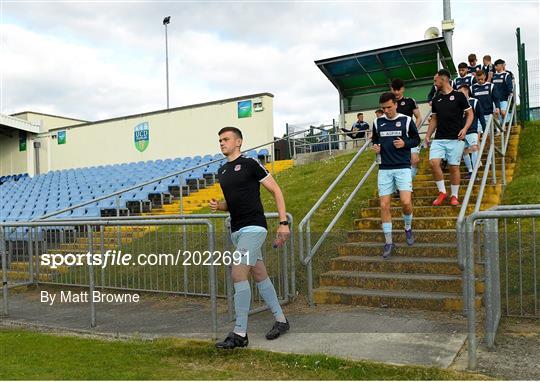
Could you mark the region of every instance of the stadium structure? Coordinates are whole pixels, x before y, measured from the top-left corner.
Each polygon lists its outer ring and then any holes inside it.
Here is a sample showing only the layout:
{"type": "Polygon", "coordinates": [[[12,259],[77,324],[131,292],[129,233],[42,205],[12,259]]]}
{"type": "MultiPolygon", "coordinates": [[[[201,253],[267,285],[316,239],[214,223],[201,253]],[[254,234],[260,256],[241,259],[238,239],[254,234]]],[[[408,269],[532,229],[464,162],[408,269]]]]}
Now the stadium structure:
{"type": "MultiPolygon", "coordinates": [[[[68,266],[55,267],[45,266],[40,261],[43,254],[52,252],[61,256],[89,251],[153,249],[166,251],[181,246],[204,245],[205,250],[231,244],[226,239],[228,216],[198,213],[212,199],[222,197],[215,173],[225,158],[216,152],[216,133],[221,127],[231,125],[242,129],[248,149],[244,154],[260,160],[275,173],[287,170],[294,165],[297,132],[286,137],[289,160],[276,160],[273,126],[273,94],[261,93],[93,122],[30,111],[0,116],[0,251],[2,256],[3,312],[9,314],[9,289],[25,285],[51,284],[81,287],[173,293],[211,299],[214,331],[216,327],[216,298],[227,299],[232,317],[230,270],[210,267],[189,268],[179,266],[150,270],[146,267],[99,270],[92,267],[68,266]]],[[[335,247],[336,257],[327,260],[328,268],[314,273],[318,250],[357,192],[375,172],[376,162],[371,163],[365,173],[356,175],[360,181],[321,237],[312,237],[309,229],[310,219],[351,167],[369,148],[369,142],[362,142],[349,164],[304,216],[289,217],[294,224],[290,244],[268,265],[282,303],[292,301],[300,291],[314,304],[343,304],[458,312],[466,311],[469,325],[476,325],[474,311],[485,305],[487,342],[492,346],[501,312],[494,265],[487,260],[496,252],[488,225],[478,223],[484,211],[497,211],[505,185],[512,180],[521,128],[514,98],[510,100],[509,112],[502,123],[492,118],[480,144],[480,162],[476,163],[471,179],[461,180],[461,207],[432,207],[431,202],[437,190],[432,181],[425,147],[414,186],[414,221],[417,243],[411,247],[399,246],[395,257],[390,262],[380,258],[380,244],[383,240],[376,190],[360,211],[344,242],[335,247]],[[502,135],[495,135],[495,128],[506,126],[502,135]],[[306,273],[305,284],[296,283],[306,273]]],[[[423,121],[420,131],[425,132],[430,110],[426,96],[433,84],[433,75],[440,67],[456,73],[449,38],[444,36],[320,60],[314,62],[339,93],[340,126],[351,125],[358,111],[371,112],[376,109],[378,96],[393,78],[401,78],[406,82],[407,95],[420,101],[423,121]]],[[[348,142],[334,130],[325,140],[309,144],[327,144],[330,152],[333,147],[332,136],[340,149],[348,142]]],[[[392,211],[394,228],[403,229],[399,199],[394,199],[392,211]]],[[[469,333],[470,349],[475,349],[475,331],[469,333]]],[[[92,325],[96,325],[96,308],[91,306],[92,325]]],[[[475,354],[471,352],[470,366],[475,367],[475,354]]],[[[265,309],[259,306],[252,313],[265,309]]]]}

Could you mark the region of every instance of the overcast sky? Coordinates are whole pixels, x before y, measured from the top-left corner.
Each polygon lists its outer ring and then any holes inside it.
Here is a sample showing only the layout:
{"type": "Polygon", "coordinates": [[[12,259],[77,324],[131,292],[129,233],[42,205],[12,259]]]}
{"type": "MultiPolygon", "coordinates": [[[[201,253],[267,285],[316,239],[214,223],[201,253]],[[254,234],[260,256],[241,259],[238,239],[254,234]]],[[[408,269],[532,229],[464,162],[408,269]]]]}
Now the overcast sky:
{"type": "MultiPolygon", "coordinates": [[[[315,65],[314,60],[423,39],[424,30],[431,26],[440,27],[442,16],[442,0],[424,1],[322,1],[300,2],[278,1],[149,2],[77,1],[0,1],[1,14],[0,57],[1,90],[0,112],[7,114],[29,110],[90,120],[95,120],[162,109],[166,107],[165,78],[165,58],[163,17],[170,15],[169,41],[170,103],[173,107],[262,92],[274,93],[275,134],[282,135],[285,122],[297,124],[312,123],[331,120],[339,114],[337,91],[315,65]]],[[[517,73],[515,27],[521,27],[523,40],[527,45],[527,59],[536,59],[539,54],[540,1],[462,1],[452,0],[452,16],[456,25],[453,42],[456,65],[472,52],[481,58],[485,54],[507,60],[507,68],[517,73]]]]}

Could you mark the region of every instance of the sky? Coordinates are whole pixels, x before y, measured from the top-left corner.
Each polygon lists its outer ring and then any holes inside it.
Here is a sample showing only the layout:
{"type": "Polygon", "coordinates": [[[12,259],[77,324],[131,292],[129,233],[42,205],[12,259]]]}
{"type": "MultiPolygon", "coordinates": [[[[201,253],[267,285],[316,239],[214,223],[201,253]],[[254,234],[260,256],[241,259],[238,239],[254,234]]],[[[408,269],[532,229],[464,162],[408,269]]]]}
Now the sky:
{"type": "MultiPolygon", "coordinates": [[[[243,1],[10,1],[0,0],[0,113],[9,114],[27,110],[72,117],[91,121],[164,109],[166,102],[164,16],[171,16],[168,32],[169,50],[170,106],[175,107],[263,92],[274,93],[274,130],[276,136],[284,133],[286,123],[300,125],[327,122],[339,116],[338,92],[314,64],[315,60],[424,39],[424,31],[431,26],[441,27],[443,0],[421,1],[243,1]]],[[[456,65],[473,52],[480,58],[485,54],[506,60],[508,69],[517,74],[515,28],[520,27],[529,60],[539,59],[539,39],[540,1],[464,1],[452,0],[452,17],[456,25],[453,37],[454,60],[456,65]]]]}

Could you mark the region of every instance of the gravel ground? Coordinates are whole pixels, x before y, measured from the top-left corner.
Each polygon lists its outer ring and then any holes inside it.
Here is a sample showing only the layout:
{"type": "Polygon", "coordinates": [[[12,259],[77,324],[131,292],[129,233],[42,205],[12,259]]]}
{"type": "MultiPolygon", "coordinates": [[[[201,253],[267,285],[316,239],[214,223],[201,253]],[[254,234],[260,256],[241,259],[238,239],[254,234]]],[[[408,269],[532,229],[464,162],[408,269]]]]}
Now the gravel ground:
{"type": "MultiPolygon", "coordinates": [[[[496,349],[490,352],[483,344],[478,348],[477,357],[477,372],[499,379],[514,380],[540,380],[540,320],[507,318],[502,320],[496,340],[496,349]]],[[[459,370],[465,370],[467,363],[467,351],[463,350],[457,358],[452,368],[459,370]]]]}

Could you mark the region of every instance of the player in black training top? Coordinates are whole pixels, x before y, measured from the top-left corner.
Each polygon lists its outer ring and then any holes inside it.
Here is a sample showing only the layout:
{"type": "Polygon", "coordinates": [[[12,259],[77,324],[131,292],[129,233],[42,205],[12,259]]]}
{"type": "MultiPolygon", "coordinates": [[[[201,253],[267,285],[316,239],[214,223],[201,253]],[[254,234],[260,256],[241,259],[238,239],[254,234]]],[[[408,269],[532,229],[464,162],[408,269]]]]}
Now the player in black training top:
{"type": "MultiPolygon", "coordinates": [[[[414,98],[404,97],[405,85],[401,79],[394,79],[391,83],[391,92],[395,95],[397,104],[397,113],[403,114],[412,118],[414,115],[416,128],[421,129],[421,116],[419,108],[414,98]]],[[[418,146],[411,148],[411,174],[413,181],[417,173],[417,169],[419,161],[420,147],[418,144],[418,146]]]]}
{"type": "Polygon", "coordinates": [[[425,140],[430,147],[429,158],[435,182],[439,191],[438,196],[433,203],[434,206],[439,206],[446,200],[447,196],[441,165],[441,160],[446,159],[450,168],[451,194],[450,203],[453,207],[459,205],[458,195],[460,180],[460,164],[465,144],[464,140],[467,132],[473,121],[473,114],[472,109],[463,93],[453,90],[450,81],[450,74],[448,70],[442,69],[437,72],[437,86],[439,93],[432,99],[432,118],[429,125],[425,140]],[[431,144],[431,136],[436,129],[435,138],[431,144]],[[467,116],[464,124],[464,114],[467,116]]]}
{"type": "Polygon", "coordinates": [[[216,348],[229,349],[248,346],[247,325],[251,299],[251,287],[248,280],[250,272],[257,283],[259,293],[274,315],[275,322],[272,328],[266,335],[267,339],[272,340],[289,330],[289,322],[285,317],[279,303],[275,289],[268,275],[262,256],[261,248],[267,236],[267,225],[260,196],[260,183],[274,196],[280,220],[274,245],[278,247],[282,246],[290,235],[284,199],[281,189],[273,178],[258,160],[243,156],[240,151],[243,139],[241,131],[234,127],[225,127],[218,132],[221,151],[227,157],[227,161],[218,171],[218,177],[225,200],[219,201],[212,199],[210,206],[211,210],[229,211],[231,218],[231,239],[238,252],[242,254],[240,263],[232,262],[232,276],[235,291],[234,298],[236,317],[235,329],[222,341],[216,344],[216,348]]]}

